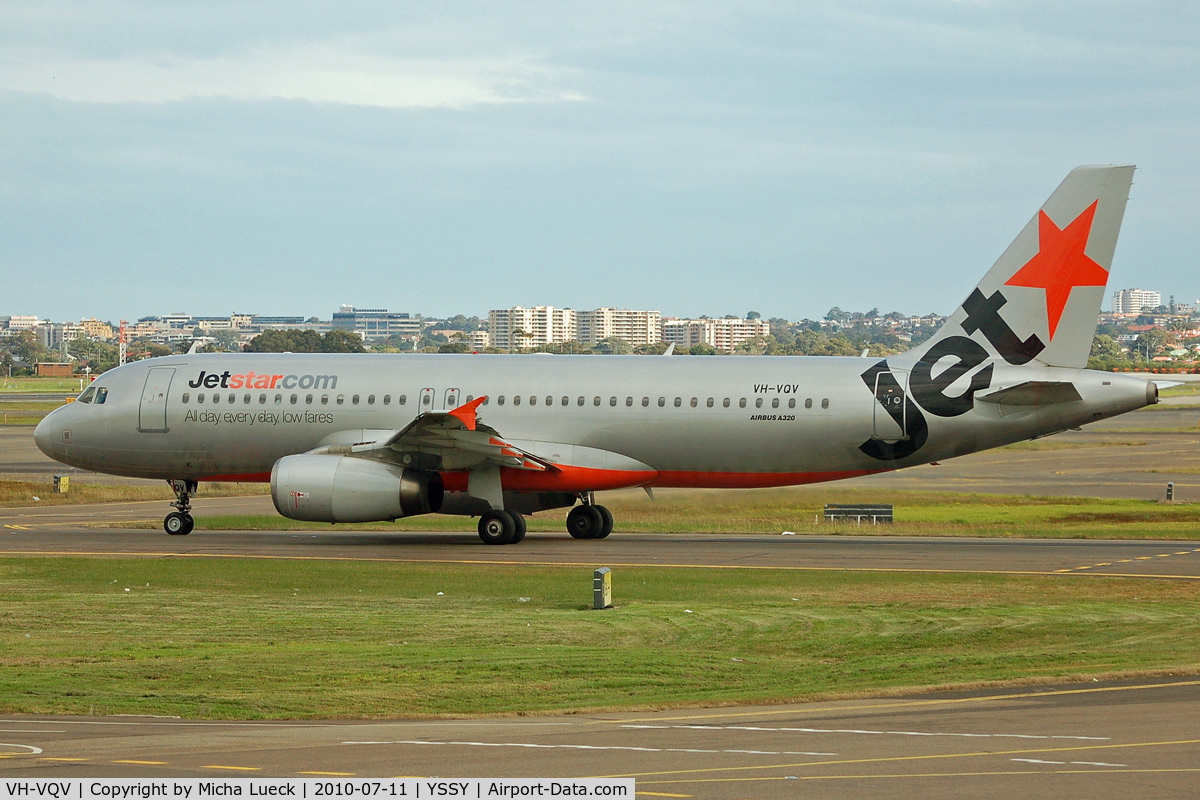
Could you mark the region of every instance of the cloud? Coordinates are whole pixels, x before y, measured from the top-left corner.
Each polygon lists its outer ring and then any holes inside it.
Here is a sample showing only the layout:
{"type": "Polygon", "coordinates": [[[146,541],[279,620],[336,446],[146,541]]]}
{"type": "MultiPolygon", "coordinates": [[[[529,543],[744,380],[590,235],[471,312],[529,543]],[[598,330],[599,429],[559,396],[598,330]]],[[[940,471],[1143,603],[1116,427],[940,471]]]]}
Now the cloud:
{"type": "Polygon", "coordinates": [[[199,98],[262,99],[298,99],[313,102],[389,108],[461,108],[489,104],[585,100],[584,95],[565,85],[563,72],[524,56],[451,59],[407,58],[360,51],[352,42],[295,44],[285,47],[263,47],[249,53],[190,58],[176,54],[105,57],[75,57],[42,50],[12,51],[0,65],[0,87],[10,91],[45,94],[75,102],[102,103],[160,103],[199,98]]]}

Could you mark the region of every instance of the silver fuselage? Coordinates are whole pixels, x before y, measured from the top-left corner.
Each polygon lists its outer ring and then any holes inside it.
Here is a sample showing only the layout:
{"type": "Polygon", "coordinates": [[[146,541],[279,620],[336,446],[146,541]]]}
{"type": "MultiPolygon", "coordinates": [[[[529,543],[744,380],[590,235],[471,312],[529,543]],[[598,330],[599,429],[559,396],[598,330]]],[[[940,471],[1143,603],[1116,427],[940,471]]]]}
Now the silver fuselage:
{"type": "MultiPolygon", "coordinates": [[[[835,479],[927,463],[1056,432],[1139,408],[1153,401],[1153,391],[1141,377],[994,361],[988,391],[1032,381],[1072,383],[1082,399],[1063,403],[1007,405],[975,401],[969,411],[948,417],[930,413],[907,393],[908,355],[890,357],[885,364],[902,390],[889,401],[864,373],[879,359],[812,357],[673,357],[635,356],[300,354],[192,354],[140,361],[104,373],[95,384],[107,390],[104,404],[74,402],[49,414],[36,430],[37,445],[54,459],[83,469],[134,477],[197,480],[267,480],[278,459],[326,445],[371,442],[405,427],[422,413],[445,410],[486,395],[478,418],[512,444],[552,462],[570,465],[575,457],[596,462],[596,452],[613,456],[602,464],[588,463],[591,486],[556,485],[550,488],[580,491],[638,485],[716,487],[790,485],[835,479]],[[867,442],[906,442],[916,416],[927,429],[919,444],[885,457],[869,454],[867,442]],[[889,415],[887,401],[902,409],[889,415]]],[[[537,481],[510,486],[507,475],[505,490],[537,491],[537,481]]],[[[948,386],[946,395],[962,395],[966,383],[948,386]]]]}

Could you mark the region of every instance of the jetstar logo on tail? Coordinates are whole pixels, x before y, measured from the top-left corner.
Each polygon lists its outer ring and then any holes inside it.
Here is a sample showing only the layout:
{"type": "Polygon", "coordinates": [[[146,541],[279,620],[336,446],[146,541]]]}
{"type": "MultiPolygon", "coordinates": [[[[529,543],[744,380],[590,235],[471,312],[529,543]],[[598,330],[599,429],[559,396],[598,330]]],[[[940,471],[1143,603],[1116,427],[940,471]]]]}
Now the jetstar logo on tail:
{"type": "Polygon", "coordinates": [[[1097,200],[1064,228],[1060,229],[1044,211],[1039,211],[1039,252],[1007,281],[1006,285],[1033,288],[1045,289],[1049,337],[1052,341],[1071,292],[1077,286],[1106,286],[1109,272],[1084,253],[1098,204],[1097,200]]]}
{"type": "Polygon", "coordinates": [[[337,385],[337,375],[297,375],[269,374],[252,372],[233,374],[227,370],[222,373],[211,373],[203,369],[194,380],[187,382],[191,388],[254,389],[335,389],[337,385]]]}
{"type": "Polygon", "coordinates": [[[873,458],[885,461],[897,460],[913,454],[924,445],[928,437],[928,424],[921,410],[944,419],[961,415],[973,409],[975,394],[990,387],[994,368],[990,361],[996,354],[1012,365],[1026,364],[1044,350],[1045,346],[1036,335],[1022,341],[998,313],[1008,300],[998,291],[987,298],[976,288],[962,307],[967,315],[961,325],[968,335],[979,331],[996,352],[991,353],[981,344],[965,336],[950,336],[934,343],[909,372],[908,388],[915,403],[910,404],[887,359],[878,362],[860,375],[866,386],[875,393],[876,399],[903,432],[901,440],[889,441],[874,437],[860,445],[860,450],[873,458]],[[968,385],[959,394],[950,394],[951,387],[968,374],[970,378],[968,385]]]}

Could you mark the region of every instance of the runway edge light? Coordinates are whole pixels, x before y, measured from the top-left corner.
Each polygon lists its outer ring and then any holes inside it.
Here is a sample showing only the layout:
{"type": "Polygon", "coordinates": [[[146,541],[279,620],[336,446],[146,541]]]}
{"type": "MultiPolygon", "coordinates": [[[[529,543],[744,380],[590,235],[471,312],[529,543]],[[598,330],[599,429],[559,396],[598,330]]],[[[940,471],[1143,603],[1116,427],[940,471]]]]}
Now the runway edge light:
{"type": "Polygon", "coordinates": [[[593,605],[594,609],[604,609],[612,607],[612,590],[611,569],[607,567],[602,567],[594,571],[593,592],[593,605]]]}

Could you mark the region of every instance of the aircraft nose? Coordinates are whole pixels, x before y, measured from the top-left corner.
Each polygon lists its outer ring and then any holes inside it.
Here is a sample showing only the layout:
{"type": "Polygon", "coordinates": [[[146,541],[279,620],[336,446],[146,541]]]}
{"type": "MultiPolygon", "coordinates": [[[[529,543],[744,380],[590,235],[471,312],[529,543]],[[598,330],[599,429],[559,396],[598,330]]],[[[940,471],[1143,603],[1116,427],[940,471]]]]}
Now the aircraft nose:
{"type": "Polygon", "coordinates": [[[54,454],[51,446],[54,439],[53,428],[54,424],[50,420],[49,415],[39,422],[34,431],[34,437],[35,443],[39,450],[49,457],[53,458],[54,454]]]}

